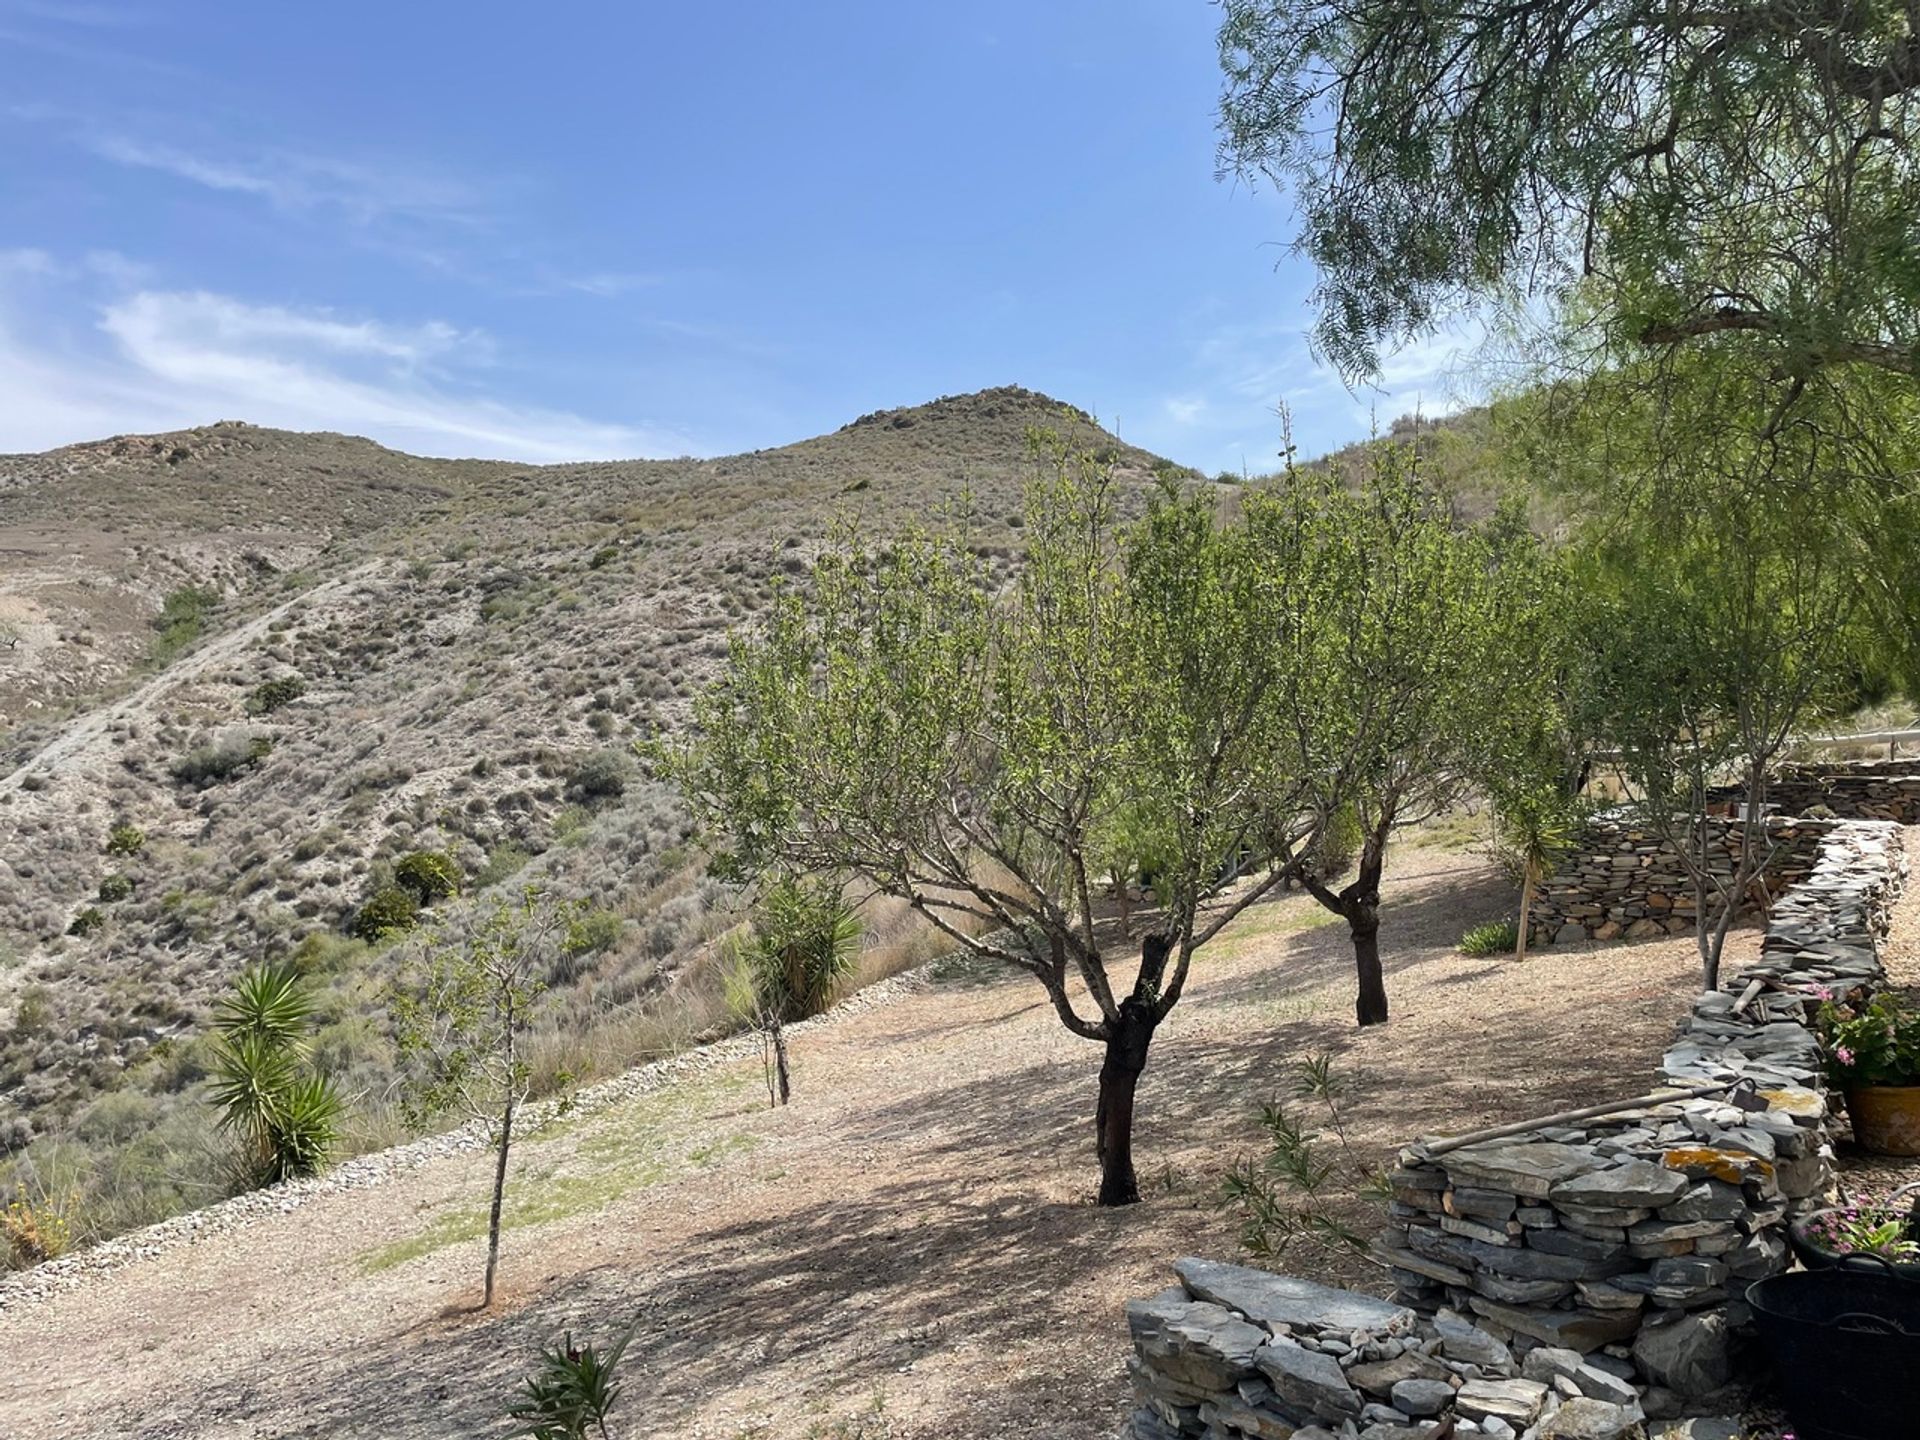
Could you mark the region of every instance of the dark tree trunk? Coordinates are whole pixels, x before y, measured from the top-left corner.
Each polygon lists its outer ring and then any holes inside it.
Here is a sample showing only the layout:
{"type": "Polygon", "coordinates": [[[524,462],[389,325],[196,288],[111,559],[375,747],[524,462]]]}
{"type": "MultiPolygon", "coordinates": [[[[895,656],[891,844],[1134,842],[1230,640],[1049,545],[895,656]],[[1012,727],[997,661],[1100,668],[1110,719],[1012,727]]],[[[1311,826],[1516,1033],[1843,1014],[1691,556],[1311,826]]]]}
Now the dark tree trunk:
{"type": "Polygon", "coordinates": [[[772,1043],[774,1052],[777,1090],[777,1104],[783,1106],[790,1102],[790,1081],[789,1062],[783,1024],[776,1014],[772,1024],[772,1043]]]}
{"type": "MultiPolygon", "coordinates": [[[[1130,1205],[1140,1200],[1131,1147],[1137,1080],[1146,1067],[1149,1048],[1157,1022],[1152,1007],[1137,996],[1130,996],[1119,1004],[1120,1016],[1110,1022],[1100,1079],[1096,1126],[1097,1151],[1102,1171],[1098,1202],[1102,1207],[1130,1205]]],[[[1149,937],[1150,944],[1160,937],[1149,937]]]]}
{"type": "Polygon", "coordinates": [[[1379,922],[1375,905],[1357,900],[1350,904],[1347,913],[1356,960],[1358,984],[1356,1011],[1358,1024],[1363,1027],[1389,1021],[1389,1008],[1378,941],[1379,922]]]}
{"type": "Polygon", "coordinates": [[[500,1125],[494,1181],[489,1218],[488,1241],[482,1308],[491,1307],[495,1288],[504,1192],[516,1105],[514,1096],[509,1094],[505,1103],[500,1125]]]}

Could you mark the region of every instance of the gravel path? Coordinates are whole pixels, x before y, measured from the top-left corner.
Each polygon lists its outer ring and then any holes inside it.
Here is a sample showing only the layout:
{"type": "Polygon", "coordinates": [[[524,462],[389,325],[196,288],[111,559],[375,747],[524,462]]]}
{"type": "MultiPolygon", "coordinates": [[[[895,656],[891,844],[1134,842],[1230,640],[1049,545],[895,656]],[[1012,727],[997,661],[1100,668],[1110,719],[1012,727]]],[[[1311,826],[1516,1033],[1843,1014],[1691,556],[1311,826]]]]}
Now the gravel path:
{"type": "MultiPolygon", "coordinates": [[[[1382,914],[1395,1022],[1363,1033],[1351,1025],[1351,955],[1343,932],[1302,896],[1254,907],[1214,946],[1158,1040],[1141,1092],[1136,1150],[1146,1201],[1119,1213],[1092,1208],[1091,1113],[1098,1049],[1065,1033],[1031,981],[948,963],[893,982],[794,1036],[795,1104],[768,1111],[753,1043],[733,1042],[613,1081],[585,1112],[556,1120],[516,1151],[500,1304],[476,1315],[487,1160],[470,1137],[443,1138],[357,1162],[331,1180],[170,1223],[163,1234],[13,1287],[0,1323],[0,1435],[84,1437],[503,1436],[505,1404],[534,1351],[565,1331],[604,1337],[634,1318],[623,1438],[938,1440],[1000,1436],[1108,1440],[1124,1412],[1125,1299],[1160,1288],[1175,1254],[1234,1255],[1233,1225],[1214,1200],[1223,1169],[1254,1141],[1257,1105],[1288,1093],[1291,1063],[1327,1051],[1352,1084],[1348,1132],[1373,1157],[1417,1133],[1445,1133],[1645,1089],[1694,979],[1691,942],[1667,940],[1541,951],[1522,965],[1455,954],[1460,931],[1511,906],[1505,886],[1477,859],[1411,850],[1397,864],[1382,914]]],[[[1301,1255],[1299,1269],[1364,1284],[1366,1274],[1301,1255]]],[[[1734,965],[1754,949],[1746,932],[1732,939],[1734,965]]]]}

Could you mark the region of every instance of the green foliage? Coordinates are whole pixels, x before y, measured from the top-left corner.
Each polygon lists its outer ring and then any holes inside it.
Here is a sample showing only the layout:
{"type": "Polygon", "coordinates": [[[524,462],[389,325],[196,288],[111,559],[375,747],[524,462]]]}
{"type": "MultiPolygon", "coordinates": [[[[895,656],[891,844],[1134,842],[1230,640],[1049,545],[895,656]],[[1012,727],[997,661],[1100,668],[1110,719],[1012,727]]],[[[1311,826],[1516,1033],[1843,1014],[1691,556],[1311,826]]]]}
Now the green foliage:
{"type": "MultiPolygon", "coordinates": [[[[761,628],[735,639],[726,674],[698,703],[689,739],[656,751],[703,823],[725,841],[733,875],[791,872],[855,878],[906,901],[960,947],[1033,974],[1070,1030],[1099,1041],[1121,1026],[1156,1026],[1180,999],[1195,951],[1282,877],[1278,863],[1224,906],[1202,909],[1222,888],[1221,860],[1250,846],[1274,856],[1312,830],[1295,752],[1278,742],[1287,664],[1300,642],[1295,572],[1252,526],[1223,523],[1210,491],[1153,493],[1137,522],[1118,520],[1113,476],[1098,458],[1037,437],[1041,465],[1026,504],[1027,560],[1009,594],[957,518],[940,532],[910,532],[877,549],[844,528],[815,565],[810,586],[777,593],[761,628]],[[1157,924],[1130,979],[1114,976],[1093,916],[1103,871],[1120,851],[1165,857],[1155,881],[1157,924]],[[1075,1010],[1069,974],[1083,981],[1092,1016],[1075,1010]]],[[[1106,1176],[1102,1192],[1130,1198],[1132,1176],[1106,1176]]]]}
{"type": "Polygon", "coordinates": [[[534,1374],[523,1383],[521,1400],[510,1409],[509,1415],[524,1427],[512,1433],[528,1440],[588,1440],[595,1435],[610,1440],[609,1418],[622,1390],[614,1375],[638,1324],[637,1319],[603,1355],[590,1344],[576,1348],[569,1333],[558,1346],[542,1350],[534,1374]]]}
{"type": "Polygon", "coordinates": [[[74,1226],[73,1213],[78,1204],[78,1193],[52,1194],[42,1189],[37,1193],[31,1192],[24,1182],[16,1186],[14,1197],[0,1210],[0,1239],[5,1245],[4,1262],[7,1269],[23,1270],[62,1256],[71,1246],[74,1226]]]}
{"type": "Polygon", "coordinates": [[[151,623],[158,634],[154,647],[154,659],[161,664],[168,663],[196,643],[201,636],[207,614],[220,600],[218,590],[188,586],[175,590],[165,597],[160,615],[151,623]]]}
{"type": "Polygon", "coordinates": [[[621,552],[617,546],[607,545],[595,551],[588,561],[589,568],[593,570],[599,570],[618,560],[621,552]]]}
{"type": "Polygon", "coordinates": [[[795,1022],[824,1012],[857,965],[864,934],[860,921],[835,885],[788,879],[769,885],[756,906],[748,935],[730,947],[728,991],[735,1012],[745,1018],[795,1022]]]}
{"type": "Polygon", "coordinates": [[[491,1304],[499,1245],[500,1217],[515,1114],[530,1094],[533,1073],[525,1052],[526,1041],[546,993],[545,979],[565,953],[579,904],[551,902],[529,888],[516,903],[500,899],[489,909],[473,910],[435,929],[411,957],[390,991],[390,1008],[403,1069],[403,1105],[410,1122],[419,1125],[450,1110],[491,1125],[500,1157],[494,1178],[483,1304],[491,1304]]]}
{"type": "Polygon", "coordinates": [[[459,893],[461,876],[458,864],[446,853],[434,851],[414,851],[403,857],[394,867],[394,879],[396,886],[411,893],[422,908],[459,893]]]}
{"type": "Polygon", "coordinates": [[[1465,932],[1458,943],[1458,948],[1462,954],[1477,957],[1511,954],[1517,945],[1518,926],[1509,920],[1476,925],[1465,932]]]}
{"type": "Polygon", "coordinates": [[[338,1141],[344,1103],[332,1081],[308,1065],[309,1035],[315,1008],[311,994],[292,966],[257,966],[244,971],[216,1009],[211,1098],[221,1111],[220,1127],[238,1136],[241,1145],[240,1178],[254,1188],[322,1171],[338,1141]]]}
{"type": "Polygon", "coordinates": [[[1222,1183],[1221,1200],[1241,1221],[1241,1244],[1251,1257],[1275,1262],[1302,1241],[1325,1250],[1367,1252],[1368,1244],[1362,1231],[1342,1215],[1341,1203],[1360,1193],[1378,1200],[1386,1193],[1384,1175],[1362,1164],[1348,1142],[1340,1107],[1347,1088],[1327,1055],[1313,1055],[1295,1066],[1293,1098],[1323,1108],[1339,1154],[1329,1158],[1324,1135],[1308,1129],[1297,1110],[1280,1101],[1263,1106],[1259,1120],[1269,1144],[1264,1156],[1240,1158],[1222,1183]]]}
{"type": "Polygon", "coordinates": [[[418,921],[420,907],[418,899],[412,891],[393,886],[375,891],[355,914],[349,928],[355,937],[370,944],[412,929],[418,921]]]}
{"type": "Polygon", "coordinates": [[[71,921],[67,931],[70,936],[85,937],[93,934],[104,928],[107,922],[105,914],[96,907],[89,906],[78,912],[71,921]]]}
{"type": "Polygon", "coordinates": [[[261,683],[252,690],[246,703],[246,708],[250,714],[265,716],[271,714],[296,700],[306,693],[306,682],[300,676],[288,676],[261,683]]]}
{"type": "Polygon", "coordinates": [[[181,783],[203,788],[229,780],[256,766],[270,754],[273,745],[269,737],[228,738],[214,745],[197,747],[175,762],[171,769],[172,776],[181,783]]]}
{"type": "MultiPolygon", "coordinates": [[[[1600,9],[1566,0],[1517,7],[1453,0],[1412,7],[1389,0],[1226,0],[1219,41],[1226,84],[1221,123],[1223,164],[1284,187],[1300,206],[1300,245],[1319,268],[1317,342],[1347,374],[1372,373],[1382,344],[1422,335],[1462,301],[1520,295],[1563,300],[1576,290],[1594,301],[1604,336],[1627,348],[1699,343],[1745,350],[1752,370],[1793,379],[1828,365],[1873,364],[1911,373],[1920,318],[1920,269],[1911,217],[1920,209],[1920,84],[1915,84],[1912,14],[1897,4],[1786,8],[1617,6],[1600,9]]],[[[1594,350],[1602,366],[1620,353],[1594,350]]]]}
{"type": "Polygon", "coordinates": [[[106,845],[106,852],[109,856],[124,857],[132,856],[140,852],[146,843],[145,831],[131,824],[119,824],[110,831],[106,845]]]}
{"type": "Polygon", "coordinates": [[[586,757],[575,764],[568,778],[568,793],[571,798],[582,801],[589,801],[615,798],[623,794],[632,775],[632,761],[620,750],[603,750],[586,757]]]}
{"type": "Polygon", "coordinates": [[[1828,1074],[1837,1088],[1920,1085],[1920,1009],[1893,991],[1885,989],[1863,1005],[1826,1000],[1817,1012],[1817,1025],[1822,1041],[1828,1074]]]}
{"type": "Polygon", "coordinates": [[[98,888],[97,899],[103,903],[114,903],[125,900],[133,895],[135,888],[134,880],[124,874],[114,873],[103,877],[98,888]]]}

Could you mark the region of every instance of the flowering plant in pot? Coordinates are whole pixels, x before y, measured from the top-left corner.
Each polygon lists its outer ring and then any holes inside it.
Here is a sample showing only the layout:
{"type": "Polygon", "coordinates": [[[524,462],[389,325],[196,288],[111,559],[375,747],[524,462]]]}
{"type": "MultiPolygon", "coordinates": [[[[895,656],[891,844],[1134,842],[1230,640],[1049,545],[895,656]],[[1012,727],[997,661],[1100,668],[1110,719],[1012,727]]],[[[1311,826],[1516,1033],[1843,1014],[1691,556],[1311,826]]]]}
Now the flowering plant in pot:
{"type": "Polygon", "coordinates": [[[1862,1004],[1827,999],[1816,1016],[1830,1080],[1844,1092],[1856,1141],[1873,1153],[1903,1156],[1920,1155],[1920,1012],[1887,991],[1862,1004]]]}
{"type": "Polygon", "coordinates": [[[1920,1209],[1905,1199],[1920,1190],[1920,1183],[1899,1188],[1883,1200],[1858,1201],[1809,1213],[1791,1224],[1790,1235],[1794,1250],[1808,1269],[1828,1268],[1849,1256],[1872,1256],[1885,1261],[1901,1274],[1920,1278],[1920,1209]]]}

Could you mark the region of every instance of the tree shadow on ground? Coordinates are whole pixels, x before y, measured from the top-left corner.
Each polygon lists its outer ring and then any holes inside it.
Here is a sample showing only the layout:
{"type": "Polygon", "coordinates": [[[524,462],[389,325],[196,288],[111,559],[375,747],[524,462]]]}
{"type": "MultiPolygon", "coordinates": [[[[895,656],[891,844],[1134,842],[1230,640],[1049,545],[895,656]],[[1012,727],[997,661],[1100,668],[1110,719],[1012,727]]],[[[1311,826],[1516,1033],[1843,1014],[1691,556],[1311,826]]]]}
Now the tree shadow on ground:
{"type": "MultiPolygon", "coordinates": [[[[505,1411],[537,1351],[566,1332],[605,1343],[631,1318],[638,1326],[621,1372],[627,1390],[622,1436],[683,1435],[702,1401],[733,1389],[750,1370],[772,1376],[785,1391],[844,1414],[941,1346],[964,1344],[1009,1354],[1059,1335],[1096,1332],[1113,1365],[1090,1392],[1082,1366],[1011,1374],[945,1429],[917,1427],[914,1435],[1033,1433],[1064,1436],[1111,1434],[1124,1408],[1124,1323],[1118,1314],[1092,1316],[1076,1301],[1074,1281],[1103,1261],[1128,1217],[1014,1188],[975,1198],[964,1179],[915,1179],[883,1187],[854,1202],[809,1203],[753,1222],[717,1227],[691,1238],[672,1267],[649,1275],[609,1265],[557,1279],[515,1308],[418,1327],[353,1353],[276,1368],[268,1361],[238,1383],[210,1387],[195,1398],[194,1421],[209,1430],[264,1408],[306,1417],[288,1436],[505,1435],[505,1411]]],[[[123,1428],[132,1438],[181,1435],[170,1419],[123,1428]]],[[[769,1430],[703,1431],[712,1435],[800,1436],[789,1420],[769,1430]]]]}

